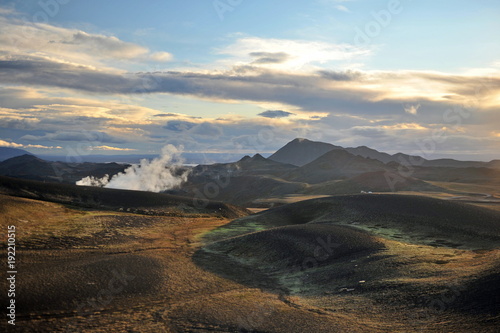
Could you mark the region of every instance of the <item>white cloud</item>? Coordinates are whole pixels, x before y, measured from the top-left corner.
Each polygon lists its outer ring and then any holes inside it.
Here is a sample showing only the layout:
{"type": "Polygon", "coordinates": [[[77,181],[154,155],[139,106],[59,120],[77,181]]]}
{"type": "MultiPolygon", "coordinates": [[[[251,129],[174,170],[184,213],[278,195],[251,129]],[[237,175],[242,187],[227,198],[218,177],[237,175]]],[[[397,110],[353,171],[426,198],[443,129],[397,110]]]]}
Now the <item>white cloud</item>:
{"type": "MultiPolygon", "coordinates": [[[[233,141],[245,149],[268,151],[296,136],[351,143],[349,135],[357,132],[352,143],[367,144],[370,137],[378,144],[400,142],[411,143],[414,135],[422,136],[427,129],[443,127],[443,112],[450,107],[475,102],[471,116],[463,121],[463,135],[480,137],[495,130],[500,119],[497,111],[500,104],[500,79],[498,69],[480,70],[458,74],[417,71],[345,71],[345,63],[361,62],[372,50],[318,41],[242,37],[215,52],[227,59],[204,65],[197,65],[196,70],[188,71],[176,68],[169,72],[132,73],[114,69],[125,63],[128,70],[131,62],[170,61],[174,56],[167,52],[152,52],[146,47],[110,36],[41,24],[24,26],[23,22],[4,18],[0,13],[0,81],[9,88],[0,88],[0,127],[11,131],[0,143],[14,147],[49,148],[55,139],[66,147],[84,141],[102,141],[94,144],[94,149],[126,151],[131,149],[114,147],[125,141],[147,150],[168,140],[182,142],[192,150],[236,149],[233,141]],[[195,119],[179,112],[156,116],[164,112],[139,105],[147,100],[146,94],[171,94],[183,99],[208,100],[221,103],[238,103],[256,106],[246,117],[253,117],[261,111],[274,110],[272,116],[281,115],[276,110],[290,110],[293,116],[280,118],[247,118],[243,115],[224,116],[225,119],[195,119]],[[276,140],[261,142],[262,136],[255,133],[270,131],[276,140]],[[41,145],[23,145],[15,142],[33,142],[41,145]],[[107,135],[84,135],[82,131],[107,135]]],[[[185,104],[180,112],[195,114],[185,104]]],[[[345,1],[333,1],[338,6],[345,1]]]]}
{"type": "Polygon", "coordinates": [[[173,55],[167,52],[155,52],[150,55],[150,59],[157,62],[165,62],[170,61],[173,59],[173,55]]]}
{"type": "Polygon", "coordinates": [[[299,70],[305,70],[315,68],[319,65],[328,63],[334,61],[340,63],[350,61],[355,58],[366,56],[372,52],[368,49],[361,48],[347,44],[336,44],[319,41],[295,40],[252,37],[244,37],[237,40],[232,44],[226,47],[217,50],[218,54],[231,56],[231,58],[221,62],[233,65],[243,64],[247,64],[255,61],[254,54],[287,55],[287,57],[281,57],[279,61],[264,63],[260,64],[261,66],[270,67],[278,69],[299,70]]]}
{"type": "Polygon", "coordinates": [[[407,105],[404,105],[404,109],[406,113],[413,115],[417,115],[417,113],[419,109],[421,106],[420,104],[413,105],[409,104],[405,104],[407,105]]]}
{"type": "Polygon", "coordinates": [[[120,59],[128,59],[137,58],[148,53],[148,49],[139,45],[122,41],[114,36],[109,36],[94,34],[89,34],[83,31],[76,31],[69,40],[52,41],[52,43],[59,44],[75,45],[79,49],[91,54],[120,59]]]}
{"type": "Polygon", "coordinates": [[[349,13],[350,11],[348,8],[342,5],[336,5],[335,8],[340,11],[347,12],[349,13]]]}
{"type": "Polygon", "coordinates": [[[22,148],[28,148],[47,149],[62,149],[62,147],[60,146],[45,146],[41,145],[25,144],[19,144],[14,142],[10,142],[3,140],[0,139],[0,147],[22,148]]]}
{"type": "Polygon", "coordinates": [[[151,61],[158,62],[164,62],[172,59],[172,55],[167,52],[151,52],[147,47],[122,40],[114,36],[87,32],[75,29],[59,27],[47,24],[38,24],[28,23],[4,11],[0,13],[0,43],[3,53],[14,57],[35,56],[56,62],[69,63],[92,68],[114,67],[125,65],[125,61],[132,61],[146,63],[151,61]]]}
{"type": "Polygon", "coordinates": [[[0,140],[0,146],[5,147],[18,148],[22,148],[23,146],[22,144],[18,144],[13,142],[9,142],[2,140],[0,140]]]}
{"type": "Polygon", "coordinates": [[[113,151],[134,151],[137,149],[125,148],[114,147],[110,146],[103,145],[99,146],[91,146],[89,150],[96,150],[113,151]]]}

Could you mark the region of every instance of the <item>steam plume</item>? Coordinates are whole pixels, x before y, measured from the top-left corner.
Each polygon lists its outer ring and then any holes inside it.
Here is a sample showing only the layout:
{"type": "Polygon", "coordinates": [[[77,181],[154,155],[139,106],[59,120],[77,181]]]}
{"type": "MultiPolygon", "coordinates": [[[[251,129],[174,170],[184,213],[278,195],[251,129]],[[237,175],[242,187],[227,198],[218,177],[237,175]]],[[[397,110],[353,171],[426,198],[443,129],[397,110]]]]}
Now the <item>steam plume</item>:
{"type": "Polygon", "coordinates": [[[107,174],[102,178],[96,178],[92,176],[86,177],[76,182],[76,185],[95,186],[110,188],[159,192],[174,188],[179,186],[186,181],[189,171],[184,171],[178,170],[182,162],[180,155],[181,151],[172,145],[168,145],[163,148],[159,157],[150,161],[146,159],[141,160],[139,164],[135,164],[126,169],[123,173],[119,173],[110,178],[107,174]]]}

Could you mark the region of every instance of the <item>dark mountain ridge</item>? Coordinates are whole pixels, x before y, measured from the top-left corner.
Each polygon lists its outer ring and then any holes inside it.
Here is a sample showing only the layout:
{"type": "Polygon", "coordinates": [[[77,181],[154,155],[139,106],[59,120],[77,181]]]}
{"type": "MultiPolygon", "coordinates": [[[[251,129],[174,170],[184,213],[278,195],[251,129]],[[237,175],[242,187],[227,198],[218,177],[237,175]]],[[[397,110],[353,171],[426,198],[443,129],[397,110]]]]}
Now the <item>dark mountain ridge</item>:
{"type": "Polygon", "coordinates": [[[31,155],[30,153],[22,149],[7,147],[0,147],[0,162],[3,161],[4,161],[13,157],[24,155],[31,155]]]}
{"type": "Polygon", "coordinates": [[[303,166],[284,175],[284,179],[303,182],[314,184],[337,179],[346,179],[363,173],[388,170],[389,168],[383,163],[375,159],[354,155],[344,150],[335,149],[328,152],[311,162],[303,166]]]}
{"type": "Polygon", "coordinates": [[[14,157],[0,163],[0,175],[11,177],[21,178],[35,180],[68,183],[74,184],[77,181],[87,176],[102,177],[108,174],[110,176],[124,171],[129,165],[114,163],[70,163],[45,161],[33,155],[26,154],[14,157]]]}
{"type": "Polygon", "coordinates": [[[376,159],[384,163],[396,162],[402,164],[411,164],[416,166],[439,167],[454,167],[458,168],[479,167],[500,168],[500,160],[493,160],[489,162],[473,161],[461,161],[448,158],[429,160],[419,156],[402,153],[398,153],[391,155],[365,146],[353,147],[349,147],[345,148],[327,143],[314,141],[302,138],[298,138],[291,141],[269,157],[269,159],[298,166],[302,166],[313,161],[322,155],[332,150],[344,150],[354,155],[361,156],[367,158],[376,159]]]}

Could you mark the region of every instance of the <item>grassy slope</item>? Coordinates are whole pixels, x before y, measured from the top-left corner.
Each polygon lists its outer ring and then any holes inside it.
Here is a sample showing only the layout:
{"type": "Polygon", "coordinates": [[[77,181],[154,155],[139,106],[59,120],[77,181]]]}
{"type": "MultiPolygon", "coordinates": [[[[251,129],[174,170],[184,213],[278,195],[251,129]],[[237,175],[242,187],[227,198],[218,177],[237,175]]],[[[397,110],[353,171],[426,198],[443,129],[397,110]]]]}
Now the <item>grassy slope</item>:
{"type": "Polygon", "coordinates": [[[240,235],[249,232],[279,226],[309,223],[324,223],[347,224],[364,230],[368,229],[376,233],[398,240],[403,238],[410,242],[428,244],[437,241],[456,247],[460,244],[465,248],[492,248],[500,244],[500,215],[494,211],[461,203],[419,196],[411,196],[374,194],[366,195],[338,196],[308,200],[274,208],[263,212],[239,219],[207,235],[207,240],[216,240],[221,238],[240,235]]]}
{"type": "MultiPolygon", "coordinates": [[[[265,287],[276,293],[287,293],[301,306],[316,306],[329,311],[364,311],[367,317],[374,318],[378,315],[390,313],[395,322],[402,318],[420,324],[424,323],[427,329],[454,330],[444,322],[437,324],[432,320],[465,316],[469,322],[479,326],[477,317],[465,315],[474,307],[490,323],[498,323],[500,313],[495,305],[500,296],[496,282],[497,262],[500,257],[500,214],[491,210],[459,203],[424,197],[392,195],[358,195],[315,199],[282,206],[236,220],[213,231],[204,237],[206,245],[196,253],[195,259],[204,268],[253,287],[265,287]],[[324,243],[335,244],[331,253],[325,252],[324,243]],[[442,305],[442,310],[435,310],[436,304],[442,305]],[[402,316],[396,315],[390,311],[399,311],[402,316]],[[383,309],[377,308],[381,304],[385,304],[383,309]]],[[[474,330],[464,326],[463,331],[474,330]]]]}

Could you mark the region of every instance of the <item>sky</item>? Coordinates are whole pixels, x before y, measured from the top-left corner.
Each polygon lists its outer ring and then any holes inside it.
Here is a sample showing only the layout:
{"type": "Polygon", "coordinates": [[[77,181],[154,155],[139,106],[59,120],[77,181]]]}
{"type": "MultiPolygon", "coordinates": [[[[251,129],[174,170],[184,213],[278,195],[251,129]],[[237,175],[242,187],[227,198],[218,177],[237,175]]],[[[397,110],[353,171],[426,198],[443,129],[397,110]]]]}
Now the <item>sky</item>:
{"type": "Polygon", "coordinates": [[[500,157],[500,1],[329,0],[289,1],[240,0],[136,1],[57,0],[23,1],[3,0],[0,5],[0,146],[21,148],[36,154],[67,156],[97,154],[153,154],[169,143],[186,152],[243,154],[270,153],[297,137],[351,147],[364,145],[387,153],[406,152],[432,159],[446,157],[468,160],[490,160],[500,157]]]}

